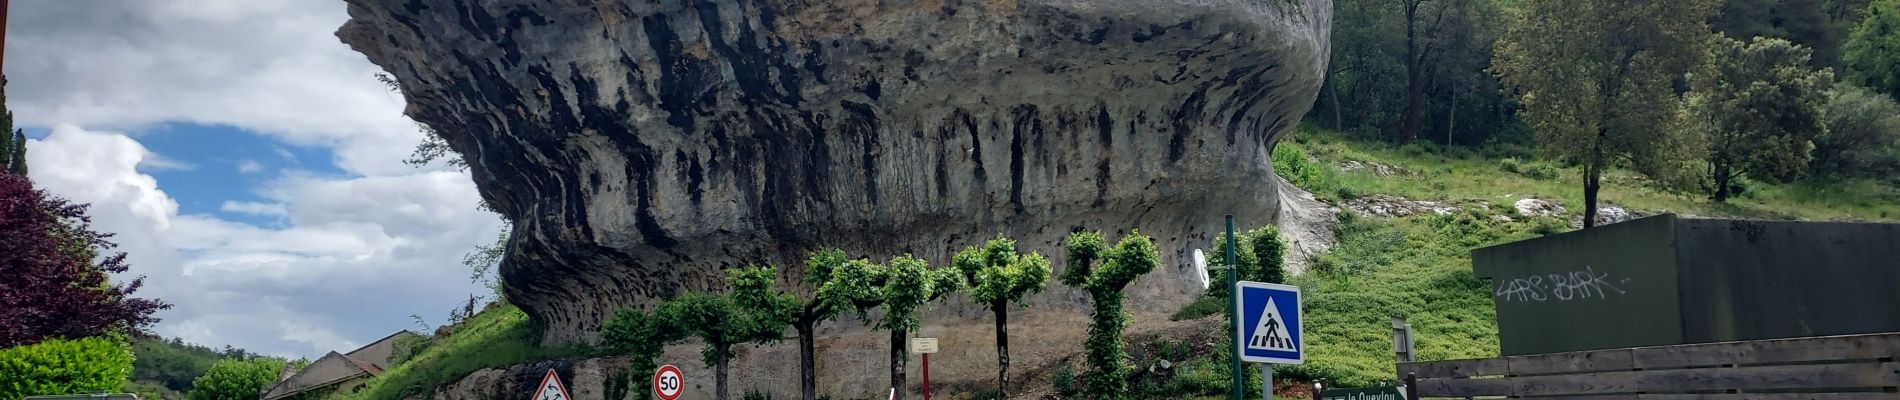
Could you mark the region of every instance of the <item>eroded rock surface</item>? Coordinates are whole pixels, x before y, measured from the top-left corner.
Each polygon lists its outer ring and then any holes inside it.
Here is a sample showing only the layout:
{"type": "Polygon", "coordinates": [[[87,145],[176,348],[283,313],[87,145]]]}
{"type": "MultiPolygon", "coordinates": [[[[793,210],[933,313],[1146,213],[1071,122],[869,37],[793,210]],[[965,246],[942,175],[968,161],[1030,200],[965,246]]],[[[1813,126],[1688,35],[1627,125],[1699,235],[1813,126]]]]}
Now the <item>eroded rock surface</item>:
{"type": "MultiPolygon", "coordinates": [[[[1132,311],[1171,312],[1200,290],[1183,254],[1206,243],[1227,213],[1252,226],[1271,224],[1279,214],[1281,183],[1273,179],[1269,151],[1312,104],[1326,60],[1331,14],[1330,0],[768,0],[746,1],[417,0],[395,1],[347,0],[352,18],[337,34],[400,82],[412,117],[434,129],[466,160],[483,196],[516,227],[501,271],[506,292],[556,341],[585,339],[616,308],[644,305],[683,290],[706,290],[723,284],[723,269],[754,262],[779,264],[793,283],[806,251],[829,245],[878,260],[909,252],[942,265],[954,249],[1003,233],[1060,260],[1060,240],[1075,229],[1102,229],[1114,237],[1136,228],[1156,238],[1167,264],[1131,288],[1132,311]]],[[[1035,303],[1081,305],[1086,297],[1054,283],[1035,303]]],[[[953,305],[940,312],[977,318],[975,307],[953,305]]]]}

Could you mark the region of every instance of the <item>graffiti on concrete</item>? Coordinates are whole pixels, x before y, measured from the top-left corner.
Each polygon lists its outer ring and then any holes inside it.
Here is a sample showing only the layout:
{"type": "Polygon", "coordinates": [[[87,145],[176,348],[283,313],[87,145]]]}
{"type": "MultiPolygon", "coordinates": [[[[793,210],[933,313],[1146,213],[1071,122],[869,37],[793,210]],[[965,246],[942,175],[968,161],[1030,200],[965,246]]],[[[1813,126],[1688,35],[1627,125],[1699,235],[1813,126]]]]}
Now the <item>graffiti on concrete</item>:
{"type": "Polygon", "coordinates": [[[1497,280],[1493,296],[1500,302],[1525,302],[1566,301],[1582,299],[1606,299],[1612,296],[1619,296],[1628,293],[1622,288],[1628,286],[1629,278],[1612,279],[1609,273],[1595,271],[1591,266],[1585,266],[1579,270],[1564,272],[1533,275],[1497,280]]]}

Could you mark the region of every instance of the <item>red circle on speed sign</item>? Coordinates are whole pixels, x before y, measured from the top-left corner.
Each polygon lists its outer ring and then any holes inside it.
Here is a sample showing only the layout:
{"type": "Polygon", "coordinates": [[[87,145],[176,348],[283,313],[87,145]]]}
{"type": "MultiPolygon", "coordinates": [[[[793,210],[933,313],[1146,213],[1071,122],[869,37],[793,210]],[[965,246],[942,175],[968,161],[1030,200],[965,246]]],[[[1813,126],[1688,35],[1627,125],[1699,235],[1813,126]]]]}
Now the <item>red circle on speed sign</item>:
{"type": "Polygon", "coordinates": [[[683,392],[683,382],[684,374],[676,367],[669,364],[660,367],[656,372],[653,379],[653,383],[654,393],[663,400],[677,400],[683,392]]]}

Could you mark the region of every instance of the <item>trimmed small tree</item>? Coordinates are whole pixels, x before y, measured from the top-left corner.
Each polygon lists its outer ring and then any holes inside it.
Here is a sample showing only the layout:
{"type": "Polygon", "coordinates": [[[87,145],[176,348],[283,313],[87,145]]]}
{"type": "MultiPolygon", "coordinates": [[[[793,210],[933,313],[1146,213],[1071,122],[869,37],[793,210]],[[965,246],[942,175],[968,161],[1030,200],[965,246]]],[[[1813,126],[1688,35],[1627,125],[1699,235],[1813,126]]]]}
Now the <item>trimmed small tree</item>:
{"type": "Polygon", "coordinates": [[[1064,284],[1086,290],[1094,301],[1093,319],[1085,345],[1090,369],[1085,375],[1085,397],[1095,399],[1123,399],[1128,397],[1127,379],[1133,367],[1127,364],[1126,345],[1121,335],[1127,324],[1127,317],[1123,309],[1124,289],[1137,278],[1153,270],[1159,263],[1158,253],[1151,240],[1137,230],[1124,237],[1112,248],[1108,247],[1101,232],[1079,232],[1072,234],[1068,240],[1067,268],[1061,277],[1064,284]]]}
{"type": "Polygon", "coordinates": [[[661,324],[669,324],[704,342],[702,354],[704,363],[715,368],[716,399],[729,400],[729,364],[734,355],[733,346],[746,343],[763,343],[782,340],[784,327],[789,323],[795,308],[795,300],[774,292],[775,269],[767,267],[752,267],[729,271],[729,282],[732,286],[732,292],[725,295],[689,294],[661,305],[657,313],[661,324]]]}
{"type": "Polygon", "coordinates": [[[1038,293],[1045,288],[1049,272],[1049,261],[1038,253],[1020,254],[1016,252],[1016,242],[1000,235],[980,247],[972,246],[961,251],[954,256],[953,264],[962,275],[969,289],[969,294],[972,300],[989,308],[995,314],[996,340],[998,360],[998,398],[1008,398],[1008,376],[1009,358],[1007,324],[1008,309],[1012,303],[1020,305],[1027,295],[1038,293]]]}
{"type": "Polygon", "coordinates": [[[610,320],[603,324],[600,334],[603,348],[613,354],[620,354],[629,356],[629,378],[632,384],[632,393],[648,393],[651,389],[651,380],[645,378],[642,373],[653,371],[658,368],[656,360],[663,352],[666,345],[680,341],[687,334],[676,325],[663,320],[657,314],[634,309],[623,309],[617,311],[610,320]]]}
{"type": "Polygon", "coordinates": [[[842,310],[854,310],[860,319],[868,320],[869,310],[881,309],[884,315],[873,326],[890,332],[891,386],[896,389],[896,399],[907,399],[907,381],[906,373],[908,358],[906,347],[909,332],[920,326],[918,314],[924,303],[937,300],[960,289],[961,277],[954,269],[931,269],[926,261],[907,255],[894,257],[887,265],[879,265],[863,259],[846,261],[832,271],[832,279],[819,288],[817,296],[830,306],[842,310]]]}
{"type": "Polygon", "coordinates": [[[840,307],[825,301],[824,297],[819,295],[819,288],[832,279],[832,273],[850,260],[842,250],[834,249],[823,249],[813,253],[807,258],[804,282],[811,288],[805,298],[795,300],[800,301],[797,313],[791,324],[797,332],[800,361],[800,383],[802,400],[816,400],[815,353],[815,328],[820,323],[835,318],[840,311],[852,306],[840,307]]]}

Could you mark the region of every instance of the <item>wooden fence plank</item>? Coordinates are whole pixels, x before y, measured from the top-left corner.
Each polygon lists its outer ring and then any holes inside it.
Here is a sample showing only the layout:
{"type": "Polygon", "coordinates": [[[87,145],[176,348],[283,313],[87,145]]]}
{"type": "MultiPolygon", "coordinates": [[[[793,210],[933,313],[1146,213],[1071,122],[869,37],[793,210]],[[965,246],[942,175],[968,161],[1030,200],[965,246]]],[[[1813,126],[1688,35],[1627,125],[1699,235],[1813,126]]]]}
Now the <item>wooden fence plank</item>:
{"type": "Polygon", "coordinates": [[[1428,379],[1420,378],[1418,382],[1418,396],[1422,398],[1431,397],[1463,397],[1486,396],[1506,396],[1510,394],[1510,382],[1505,379],[1428,379]]]}
{"type": "Polygon", "coordinates": [[[1641,392],[1662,392],[1708,390],[1821,389],[1900,387],[1900,362],[1870,363],[1789,365],[1730,368],[1709,368],[1637,371],[1607,374],[1634,374],[1639,388],[1641,392]]]}
{"type": "Polygon", "coordinates": [[[1425,362],[1403,363],[1397,363],[1398,377],[1404,377],[1408,373],[1416,373],[1418,378],[1440,378],[1482,376],[1489,375],[1503,375],[1507,373],[1507,365],[1505,359],[1499,358],[1456,360],[1425,362]]]}
{"type": "Polygon", "coordinates": [[[1640,392],[1638,382],[1637,372],[1622,371],[1561,375],[1549,375],[1511,378],[1513,394],[1519,396],[1580,395],[1585,394],[1596,395],[1640,392]]]}
{"type": "Polygon", "coordinates": [[[1650,369],[1739,364],[1785,363],[1833,360],[1893,358],[1900,357],[1900,333],[1882,333],[1878,334],[1835,336],[1701,344],[1633,348],[1633,360],[1635,368],[1650,369]]]}
{"type": "Polygon", "coordinates": [[[1603,350],[1506,357],[1508,375],[1526,375],[1612,371],[1625,371],[1634,369],[1632,349],[1603,350]]]}

